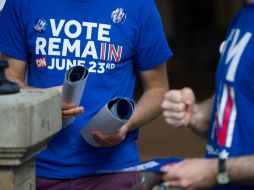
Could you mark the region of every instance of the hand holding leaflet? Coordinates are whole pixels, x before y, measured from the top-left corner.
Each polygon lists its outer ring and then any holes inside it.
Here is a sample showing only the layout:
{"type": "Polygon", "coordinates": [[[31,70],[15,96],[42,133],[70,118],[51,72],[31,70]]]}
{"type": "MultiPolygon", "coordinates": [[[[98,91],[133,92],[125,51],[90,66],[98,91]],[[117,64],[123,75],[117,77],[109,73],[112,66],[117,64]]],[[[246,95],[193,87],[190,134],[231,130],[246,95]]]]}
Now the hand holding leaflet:
{"type": "MultiPolygon", "coordinates": [[[[62,93],[62,101],[65,102],[73,102],[78,106],[80,103],[81,98],[86,84],[86,82],[88,75],[88,71],[85,67],[81,66],[74,66],[66,72],[65,77],[62,93]]],[[[71,117],[73,118],[65,119],[63,121],[63,127],[67,127],[69,125],[74,122],[75,117],[71,117]]]]}
{"type": "Polygon", "coordinates": [[[92,135],[92,131],[96,129],[102,131],[100,132],[109,133],[113,133],[117,132],[119,128],[123,126],[129,120],[133,113],[135,109],[135,104],[133,100],[126,98],[122,97],[118,97],[109,101],[92,119],[87,125],[82,128],[80,132],[84,139],[91,145],[96,147],[100,147],[100,145],[94,140],[92,135]]]}

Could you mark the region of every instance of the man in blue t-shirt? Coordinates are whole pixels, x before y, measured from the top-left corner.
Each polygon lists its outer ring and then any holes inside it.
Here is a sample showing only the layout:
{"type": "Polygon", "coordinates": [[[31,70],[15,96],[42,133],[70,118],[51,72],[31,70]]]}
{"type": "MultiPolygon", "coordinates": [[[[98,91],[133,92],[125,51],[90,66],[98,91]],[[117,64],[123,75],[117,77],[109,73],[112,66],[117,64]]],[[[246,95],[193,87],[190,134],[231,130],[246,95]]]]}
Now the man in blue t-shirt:
{"type": "Polygon", "coordinates": [[[207,159],[188,159],[171,167],[163,177],[171,186],[178,186],[187,189],[207,189],[212,188],[218,190],[222,189],[233,190],[254,190],[254,126],[253,122],[254,110],[254,13],[254,0],[249,0],[235,17],[232,22],[229,28],[226,39],[222,44],[220,49],[221,57],[218,67],[216,77],[216,88],[215,95],[211,98],[199,104],[195,104],[195,97],[193,92],[190,88],[185,88],[181,90],[174,90],[170,91],[166,94],[162,106],[164,110],[163,113],[168,124],[174,127],[187,126],[198,134],[208,138],[208,142],[206,148],[207,159]]]}
{"type": "Polygon", "coordinates": [[[7,0],[0,16],[0,50],[3,54],[3,58],[9,61],[10,66],[6,73],[10,79],[19,83],[22,88],[32,87],[37,88],[51,88],[60,90],[64,80],[64,73],[74,65],[84,65],[89,71],[89,75],[80,105],[69,103],[62,103],[62,112],[63,118],[77,116],[73,124],[61,130],[48,144],[47,149],[38,155],[36,161],[37,189],[61,189],[64,181],[69,188],[90,189],[130,189],[131,185],[137,183],[137,176],[130,174],[123,174],[108,176],[88,177],[100,170],[111,170],[136,164],[139,160],[136,142],[139,128],[159,114],[161,110],[160,106],[164,94],[168,88],[166,69],[166,62],[172,55],[164,35],[160,16],[153,0],[137,0],[133,2],[126,0],[119,1],[107,0],[7,0]],[[82,137],[79,132],[108,101],[115,97],[125,97],[133,99],[133,93],[136,81],[136,73],[140,76],[144,91],[138,102],[132,118],[114,134],[105,134],[99,131],[93,131],[93,137],[102,147],[98,148],[90,146],[82,137]],[[23,81],[27,72],[26,82],[23,81]]]}

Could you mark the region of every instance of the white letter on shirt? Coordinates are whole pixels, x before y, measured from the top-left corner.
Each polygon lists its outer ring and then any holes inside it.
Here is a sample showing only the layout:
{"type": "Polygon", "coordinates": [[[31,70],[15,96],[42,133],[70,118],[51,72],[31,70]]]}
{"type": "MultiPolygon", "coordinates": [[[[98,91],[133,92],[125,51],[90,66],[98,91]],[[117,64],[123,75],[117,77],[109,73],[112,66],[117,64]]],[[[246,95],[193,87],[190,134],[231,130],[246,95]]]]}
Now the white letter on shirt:
{"type": "Polygon", "coordinates": [[[85,22],[83,22],[82,25],[88,28],[87,29],[86,39],[90,40],[92,37],[92,31],[93,27],[97,27],[97,23],[85,22]]]}
{"type": "Polygon", "coordinates": [[[98,56],[96,50],[95,45],[93,41],[88,41],[88,42],[82,54],[82,57],[85,58],[88,56],[86,55],[90,55],[94,58],[92,59],[98,59],[98,56]]]}
{"type": "Polygon", "coordinates": [[[61,43],[61,39],[59,38],[49,38],[48,53],[48,55],[51,55],[60,56],[60,50],[59,43],[61,43]]]}
{"type": "Polygon", "coordinates": [[[72,20],[71,20],[67,22],[64,29],[65,30],[65,34],[70,38],[76,38],[81,35],[82,29],[81,25],[78,21],[72,20]],[[75,32],[71,33],[70,28],[71,26],[75,26],[76,30],[75,32]]]}
{"type": "Polygon", "coordinates": [[[39,55],[41,51],[42,56],[43,55],[47,55],[46,54],[45,48],[47,43],[45,38],[39,37],[36,39],[36,54],[39,55]]]}
{"type": "Polygon", "coordinates": [[[68,39],[64,39],[63,44],[62,56],[67,56],[67,53],[73,53],[75,50],[75,55],[76,59],[78,57],[80,57],[80,40],[75,40],[75,41],[72,45],[68,39]]]}
{"type": "Polygon", "coordinates": [[[111,25],[103,24],[99,24],[98,35],[98,40],[101,41],[110,42],[110,38],[108,37],[105,36],[109,36],[109,30],[111,29],[111,25]]]}
{"type": "Polygon", "coordinates": [[[55,19],[50,19],[51,27],[52,29],[52,33],[54,37],[58,37],[60,33],[60,31],[61,31],[63,26],[65,22],[65,20],[60,20],[60,21],[57,27],[56,26],[55,19]]]}
{"type": "Polygon", "coordinates": [[[234,34],[233,40],[227,54],[226,64],[229,64],[227,63],[231,62],[227,73],[226,79],[229,81],[233,82],[235,79],[235,77],[236,71],[242,55],[244,51],[252,36],[252,34],[248,32],[239,40],[240,32],[241,32],[238,28],[237,30],[233,30],[234,34]]]}

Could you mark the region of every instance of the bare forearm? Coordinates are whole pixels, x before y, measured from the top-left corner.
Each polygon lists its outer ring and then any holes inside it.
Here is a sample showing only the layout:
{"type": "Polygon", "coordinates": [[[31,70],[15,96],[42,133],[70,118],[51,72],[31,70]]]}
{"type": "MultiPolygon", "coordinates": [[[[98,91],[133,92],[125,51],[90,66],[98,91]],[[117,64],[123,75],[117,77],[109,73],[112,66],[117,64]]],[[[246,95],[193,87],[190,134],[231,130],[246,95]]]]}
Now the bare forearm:
{"type": "Polygon", "coordinates": [[[11,81],[18,83],[21,88],[24,89],[29,88],[33,88],[29,86],[25,83],[25,82],[21,80],[17,77],[16,77],[10,73],[10,72],[7,68],[6,74],[7,78],[11,81]]]}
{"type": "Polygon", "coordinates": [[[194,106],[194,110],[190,126],[189,127],[196,133],[202,136],[206,136],[208,132],[209,128],[210,121],[212,116],[212,110],[214,99],[214,97],[211,98],[206,100],[199,104],[197,104],[194,106]]]}
{"type": "Polygon", "coordinates": [[[127,124],[129,132],[131,130],[133,130],[139,128],[143,125],[152,120],[161,113],[162,109],[161,108],[161,104],[163,100],[165,94],[169,87],[168,83],[167,74],[166,62],[150,70],[140,72],[140,76],[142,84],[144,90],[143,94],[139,100],[137,104],[135,112],[132,117],[127,124]]]}
{"type": "MultiPolygon", "coordinates": [[[[5,72],[7,78],[11,81],[18,83],[21,88],[24,89],[31,88],[35,88],[33,87],[28,85],[24,82],[26,70],[27,68],[27,63],[24,61],[18,60],[14,58],[2,54],[0,57],[1,57],[7,61],[8,61],[9,65],[5,72]]],[[[51,89],[57,90],[61,92],[61,86],[56,86],[58,87],[51,87],[51,89]]]]}
{"type": "Polygon", "coordinates": [[[8,61],[9,65],[5,72],[7,78],[11,81],[18,83],[21,88],[30,88],[24,81],[26,71],[26,67],[27,63],[24,61],[18,60],[16,59],[3,54],[1,54],[0,57],[1,57],[7,61],[8,61]]]}
{"type": "Polygon", "coordinates": [[[226,169],[229,175],[229,177],[232,183],[249,184],[254,184],[254,156],[244,156],[246,157],[232,158],[227,160],[226,163],[226,169]]]}
{"type": "Polygon", "coordinates": [[[168,89],[166,86],[165,88],[161,88],[149,90],[145,91],[137,103],[135,112],[133,116],[129,122],[129,130],[133,130],[139,128],[150,121],[156,118],[161,112],[161,104],[165,93],[168,89]]]}

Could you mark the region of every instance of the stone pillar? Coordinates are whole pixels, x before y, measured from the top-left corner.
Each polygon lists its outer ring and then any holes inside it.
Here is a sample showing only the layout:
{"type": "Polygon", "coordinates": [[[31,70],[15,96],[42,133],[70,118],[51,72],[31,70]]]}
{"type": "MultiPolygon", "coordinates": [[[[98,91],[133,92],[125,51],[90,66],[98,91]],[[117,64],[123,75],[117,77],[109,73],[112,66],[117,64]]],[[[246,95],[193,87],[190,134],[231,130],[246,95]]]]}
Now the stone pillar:
{"type": "Polygon", "coordinates": [[[26,89],[28,90],[21,90],[21,92],[17,94],[7,95],[1,95],[0,98],[0,190],[35,190],[35,167],[34,158],[37,153],[45,148],[48,141],[54,134],[60,130],[61,126],[61,100],[60,93],[50,90],[26,89]]]}

